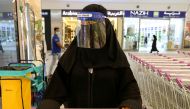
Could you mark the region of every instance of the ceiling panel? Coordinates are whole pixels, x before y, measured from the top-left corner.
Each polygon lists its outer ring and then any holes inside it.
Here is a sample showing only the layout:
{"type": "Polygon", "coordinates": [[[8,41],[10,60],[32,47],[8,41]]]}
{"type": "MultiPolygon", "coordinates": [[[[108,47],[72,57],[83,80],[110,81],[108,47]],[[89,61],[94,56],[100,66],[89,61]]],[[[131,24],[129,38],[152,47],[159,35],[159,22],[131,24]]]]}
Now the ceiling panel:
{"type": "Polygon", "coordinates": [[[44,2],[47,1],[51,1],[49,2],[53,1],[54,2],[59,1],[59,2],[61,1],[66,2],[64,1],[71,2],[111,2],[118,3],[122,2],[127,3],[190,3],[190,0],[161,0],[163,1],[159,0],[43,0],[44,2]]]}

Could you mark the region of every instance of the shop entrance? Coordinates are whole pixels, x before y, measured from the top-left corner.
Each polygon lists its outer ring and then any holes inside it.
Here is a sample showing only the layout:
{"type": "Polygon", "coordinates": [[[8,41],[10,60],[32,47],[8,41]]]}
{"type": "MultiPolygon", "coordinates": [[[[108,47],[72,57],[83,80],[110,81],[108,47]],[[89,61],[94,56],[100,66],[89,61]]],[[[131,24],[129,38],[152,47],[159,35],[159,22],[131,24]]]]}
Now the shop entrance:
{"type": "Polygon", "coordinates": [[[73,40],[76,35],[77,35],[77,33],[78,29],[77,31],[78,22],[77,17],[64,17],[62,18],[63,22],[62,25],[63,29],[62,27],[63,39],[63,44],[66,46],[64,47],[68,47],[73,40]]]}
{"type": "Polygon", "coordinates": [[[144,51],[149,52],[151,50],[153,38],[153,35],[156,35],[157,37],[157,48],[159,51],[163,51],[167,50],[168,36],[168,34],[169,20],[152,19],[141,19],[140,22],[140,34],[138,43],[139,47],[139,51],[144,51]]]}
{"type": "Polygon", "coordinates": [[[135,18],[125,18],[124,21],[124,30],[123,45],[123,49],[126,50],[132,50],[139,51],[150,52],[152,45],[153,34],[157,36],[157,47],[160,52],[162,52],[168,50],[174,50],[179,49],[182,47],[183,33],[184,22],[184,18],[173,18],[161,19],[135,18]]]}

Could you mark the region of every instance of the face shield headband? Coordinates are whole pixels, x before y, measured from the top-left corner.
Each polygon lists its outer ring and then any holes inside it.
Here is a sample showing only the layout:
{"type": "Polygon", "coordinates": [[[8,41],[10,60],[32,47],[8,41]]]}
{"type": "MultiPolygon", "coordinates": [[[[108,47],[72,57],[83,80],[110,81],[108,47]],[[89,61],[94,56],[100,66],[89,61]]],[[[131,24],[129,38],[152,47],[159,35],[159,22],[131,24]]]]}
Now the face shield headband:
{"type": "Polygon", "coordinates": [[[77,35],[77,43],[78,47],[85,48],[92,48],[96,49],[103,48],[105,46],[106,42],[106,32],[105,17],[102,13],[96,12],[82,12],[78,14],[78,21],[80,26],[80,30],[77,35]]]}

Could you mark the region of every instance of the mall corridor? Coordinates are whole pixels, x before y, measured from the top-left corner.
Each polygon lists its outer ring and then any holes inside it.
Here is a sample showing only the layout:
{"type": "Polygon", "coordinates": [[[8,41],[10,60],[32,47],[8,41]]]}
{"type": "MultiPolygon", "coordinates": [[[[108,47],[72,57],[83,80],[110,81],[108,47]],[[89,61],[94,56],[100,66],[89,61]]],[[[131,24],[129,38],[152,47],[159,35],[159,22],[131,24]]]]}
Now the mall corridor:
{"type": "Polygon", "coordinates": [[[122,109],[190,109],[190,0],[166,0],[162,1],[158,0],[0,0],[0,109],[71,109],[76,108],[80,109],[87,108],[91,109],[96,108],[107,109],[105,108],[122,109]]]}

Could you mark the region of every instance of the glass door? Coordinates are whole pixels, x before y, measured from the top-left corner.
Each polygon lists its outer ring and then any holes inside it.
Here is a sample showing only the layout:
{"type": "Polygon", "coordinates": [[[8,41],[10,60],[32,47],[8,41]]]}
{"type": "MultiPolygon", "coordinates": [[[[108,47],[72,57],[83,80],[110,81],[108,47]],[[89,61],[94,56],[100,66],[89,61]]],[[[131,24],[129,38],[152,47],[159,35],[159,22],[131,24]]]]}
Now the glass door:
{"type": "Polygon", "coordinates": [[[140,22],[140,28],[139,45],[139,51],[141,51],[150,52],[150,51],[152,47],[153,35],[156,35],[157,37],[157,49],[160,51],[166,51],[167,49],[168,38],[168,34],[167,34],[169,30],[168,31],[169,24],[169,20],[152,19],[141,19],[140,22]]]}

